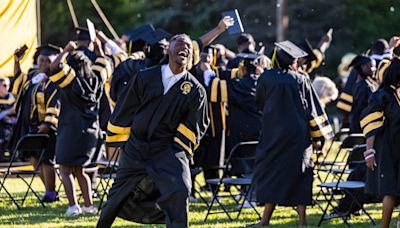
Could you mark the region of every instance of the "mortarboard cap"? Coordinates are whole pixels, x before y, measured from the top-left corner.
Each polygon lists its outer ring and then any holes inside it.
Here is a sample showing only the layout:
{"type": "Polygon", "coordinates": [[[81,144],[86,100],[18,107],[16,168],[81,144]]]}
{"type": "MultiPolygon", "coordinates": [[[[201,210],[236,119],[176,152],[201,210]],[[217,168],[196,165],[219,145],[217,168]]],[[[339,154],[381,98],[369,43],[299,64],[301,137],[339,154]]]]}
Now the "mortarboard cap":
{"type": "Polygon", "coordinates": [[[60,53],[62,49],[60,47],[50,44],[46,44],[48,45],[44,45],[37,47],[38,56],[39,55],[48,56],[56,55],[60,53]]]}
{"type": "Polygon", "coordinates": [[[145,41],[149,43],[151,45],[153,45],[165,39],[165,40],[169,40],[171,38],[171,34],[162,29],[156,29],[156,30],[144,34],[145,41]]]}
{"type": "Polygon", "coordinates": [[[76,32],[76,36],[77,34],[76,40],[89,41],[91,41],[91,37],[89,31],[89,29],[82,27],[77,27],[75,28],[76,32]]]}
{"type": "MultiPolygon", "coordinates": [[[[134,42],[140,40],[142,40],[148,42],[149,38],[148,33],[150,33],[154,31],[155,29],[153,25],[151,24],[146,24],[137,28],[129,34],[129,39],[134,42]]],[[[150,38],[151,40],[151,37],[150,38]]]]}
{"type": "Polygon", "coordinates": [[[272,57],[272,64],[275,65],[275,52],[276,54],[276,63],[279,68],[286,69],[295,61],[293,60],[303,57],[308,56],[308,54],[300,48],[290,41],[282,41],[284,42],[275,43],[276,47],[275,51],[272,57]]]}
{"type": "Polygon", "coordinates": [[[286,40],[288,41],[279,42],[274,44],[281,50],[294,59],[297,59],[303,57],[308,56],[308,54],[296,45],[290,41],[286,40]]]}

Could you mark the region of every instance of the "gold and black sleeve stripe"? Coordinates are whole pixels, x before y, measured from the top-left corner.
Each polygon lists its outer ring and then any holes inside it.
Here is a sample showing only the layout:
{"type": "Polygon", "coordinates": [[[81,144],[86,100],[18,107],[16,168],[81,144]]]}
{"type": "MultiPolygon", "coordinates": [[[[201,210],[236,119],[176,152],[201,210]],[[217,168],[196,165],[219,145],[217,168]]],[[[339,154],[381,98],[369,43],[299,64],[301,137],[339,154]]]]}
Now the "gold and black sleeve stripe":
{"type": "Polygon", "coordinates": [[[378,111],[367,114],[365,117],[361,119],[360,124],[360,125],[363,130],[364,135],[368,138],[369,137],[374,135],[382,129],[384,122],[385,118],[384,117],[384,113],[381,111],[378,111]]]}
{"type": "Polygon", "coordinates": [[[21,71],[19,71],[15,76],[14,74],[15,79],[13,81],[11,90],[10,90],[12,94],[14,94],[16,96],[19,94],[27,80],[27,75],[21,71]]]}
{"type": "Polygon", "coordinates": [[[120,63],[124,61],[128,58],[127,54],[124,52],[120,52],[122,53],[117,53],[111,56],[112,61],[113,65],[113,69],[117,68],[120,63]]]}
{"type": "Polygon", "coordinates": [[[199,141],[195,133],[196,132],[192,130],[182,123],[178,126],[177,131],[178,132],[174,139],[175,142],[182,147],[185,151],[191,155],[193,155],[193,151],[198,147],[199,143],[199,141]]]}
{"type": "Polygon", "coordinates": [[[383,81],[384,74],[386,70],[389,66],[390,64],[390,60],[388,59],[382,59],[379,64],[375,73],[375,78],[378,82],[380,85],[383,81]]]}
{"type": "Polygon", "coordinates": [[[51,75],[49,79],[54,83],[57,83],[60,88],[64,88],[70,84],[76,76],[75,72],[69,65],[65,64],[61,70],[60,70],[56,73],[52,75],[51,75]]]}
{"type": "Polygon", "coordinates": [[[109,122],[107,126],[107,131],[106,142],[109,143],[123,143],[127,141],[129,139],[131,127],[124,127],[115,125],[110,122],[109,122]]]}
{"type": "Polygon", "coordinates": [[[340,110],[345,112],[350,113],[352,109],[353,100],[353,96],[345,92],[342,92],[340,95],[339,99],[336,105],[336,107],[340,110]]]}
{"type": "Polygon", "coordinates": [[[316,60],[311,61],[311,63],[308,69],[306,69],[307,73],[311,73],[311,72],[319,67],[322,63],[324,59],[324,56],[322,52],[318,49],[314,49],[313,52],[316,57],[316,60]]]}
{"type": "Polygon", "coordinates": [[[110,62],[104,57],[100,56],[98,57],[97,57],[95,62],[92,67],[92,71],[98,76],[102,78],[103,83],[105,83],[110,76],[111,78],[112,72],[112,68],[110,62]]]}

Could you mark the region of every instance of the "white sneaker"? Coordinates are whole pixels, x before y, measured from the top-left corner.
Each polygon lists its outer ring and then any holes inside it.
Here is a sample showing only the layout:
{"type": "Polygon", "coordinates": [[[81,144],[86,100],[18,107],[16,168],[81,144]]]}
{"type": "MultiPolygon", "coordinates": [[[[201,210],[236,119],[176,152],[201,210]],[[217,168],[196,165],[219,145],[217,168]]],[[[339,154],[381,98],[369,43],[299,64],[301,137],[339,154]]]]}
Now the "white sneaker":
{"type": "Polygon", "coordinates": [[[74,206],[69,206],[65,214],[67,215],[65,216],[73,216],[82,214],[82,209],[78,206],[80,205],[72,205],[74,206]]]}
{"type": "Polygon", "coordinates": [[[84,206],[82,208],[82,212],[85,214],[90,214],[95,215],[97,214],[97,210],[93,205],[88,207],[84,206]]]}

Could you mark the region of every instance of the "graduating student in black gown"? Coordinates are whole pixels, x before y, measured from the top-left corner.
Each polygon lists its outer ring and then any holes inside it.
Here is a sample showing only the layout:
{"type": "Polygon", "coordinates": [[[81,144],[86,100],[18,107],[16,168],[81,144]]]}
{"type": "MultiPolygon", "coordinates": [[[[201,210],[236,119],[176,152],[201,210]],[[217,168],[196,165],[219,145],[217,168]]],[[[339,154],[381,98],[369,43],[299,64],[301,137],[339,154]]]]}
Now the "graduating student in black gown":
{"type": "Polygon", "coordinates": [[[389,227],[393,210],[400,196],[400,155],[399,151],[400,145],[400,58],[394,58],[391,62],[386,71],[383,78],[383,82],[378,90],[370,96],[368,105],[362,114],[360,124],[367,139],[367,150],[364,154],[367,164],[368,169],[367,171],[365,192],[373,196],[383,197],[382,216],[381,227],[389,227]]]}
{"type": "Polygon", "coordinates": [[[9,145],[12,152],[15,148],[20,138],[27,134],[49,134],[49,142],[46,150],[42,158],[42,162],[38,165],[37,154],[32,154],[31,162],[35,166],[39,165],[40,176],[45,186],[46,191],[43,202],[52,202],[57,200],[57,194],[55,190],[55,176],[54,163],[57,123],[57,118],[59,110],[58,94],[57,85],[49,80],[50,72],[50,65],[54,58],[60,51],[59,47],[51,45],[45,45],[37,48],[38,58],[37,56],[38,69],[29,73],[28,76],[20,70],[18,56],[15,56],[16,60],[15,76],[13,89],[17,97],[15,109],[17,116],[17,120],[14,126],[9,145]]]}
{"type": "Polygon", "coordinates": [[[312,143],[333,137],[332,129],[313,89],[308,75],[298,70],[297,59],[307,55],[290,41],[275,44],[280,48],[275,50],[272,61],[273,66],[280,66],[264,72],[259,78],[256,96],[257,105],[262,112],[262,131],[259,144],[256,153],[256,161],[253,179],[257,201],[265,206],[264,214],[260,224],[268,225],[276,204],[290,206],[297,206],[301,225],[305,225],[305,211],[306,205],[310,205],[312,201],[312,184],[313,180],[312,159],[312,143]]]}
{"type": "Polygon", "coordinates": [[[353,87],[353,99],[351,111],[349,116],[350,130],[351,133],[362,133],[362,130],[360,126],[360,117],[362,112],[368,103],[369,96],[377,89],[373,83],[372,76],[375,70],[375,61],[368,57],[362,56],[356,56],[350,65],[357,73],[357,79],[353,87]]]}
{"type": "Polygon", "coordinates": [[[100,100],[103,93],[104,85],[107,75],[111,74],[111,65],[104,56],[101,46],[100,41],[96,40],[94,47],[96,58],[93,64],[84,51],[77,49],[75,42],[70,42],[58,56],[56,60],[52,63],[52,69],[54,69],[54,74],[50,76],[50,80],[58,84],[60,95],[60,101],[61,105],[58,124],[58,131],[56,147],[56,161],[60,166],[60,172],[69,203],[66,215],[73,215],[80,214],[84,212],[93,214],[97,212],[93,206],[91,190],[89,184],[90,183],[88,175],[83,171],[83,167],[97,160],[98,151],[100,140],[102,136],[99,121],[100,100]],[[84,207],[81,209],[78,204],[75,191],[73,174],[77,177],[84,200],[84,207]]]}
{"type": "Polygon", "coordinates": [[[97,227],[110,227],[117,216],[132,221],[143,223],[166,223],[168,227],[188,227],[188,199],[191,187],[191,180],[188,157],[192,156],[207,128],[209,123],[207,108],[207,96],[204,88],[188,71],[192,56],[192,40],[186,35],[176,35],[171,39],[168,51],[169,60],[168,64],[155,66],[145,70],[140,71],[125,90],[125,96],[119,100],[109,122],[107,141],[116,145],[124,145],[124,150],[120,159],[120,166],[114,183],[110,191],[110,195],[103,209],[97,227]]]}

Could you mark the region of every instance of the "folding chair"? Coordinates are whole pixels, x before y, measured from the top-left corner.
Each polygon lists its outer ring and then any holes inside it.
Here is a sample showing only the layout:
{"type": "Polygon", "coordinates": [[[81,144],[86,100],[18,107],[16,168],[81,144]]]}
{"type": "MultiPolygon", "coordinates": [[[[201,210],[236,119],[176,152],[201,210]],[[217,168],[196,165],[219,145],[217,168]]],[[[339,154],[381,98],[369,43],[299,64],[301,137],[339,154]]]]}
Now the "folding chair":
{"type": "Polygon", "coordinates": [[[345,181],[344,179],[345,171],[352,165],[363,164],[365,163],[363,153],[366,149],[366,145],[356,145],[351,151],[349,155],[345,167],[344,165],[341,172],[340,172],[338,181],[334,182],[328,182],[317,185],[326,191],[322,191],[324,196],[327,201],[327,205],[324,209],[318,224],[319,227],[323,221],[328,220],[335,218],[342,218],[345,224],[350,227],[351,226],[348,221],[351,213],[351,209],[354,204],[361,208],[361,209],[368,217],[373,225],[375,225],[375,222],[370,215],[365,209],[362,204],[357,199],[358,194],[361,193],[365,186],[365,183],[362,181],[345,181]],[[352,201],[351,205],[348,210],[344,213],[340,213],[334,216],[327,216],[327,212],[330,207],[334,212],[334,203],[338,204],[338,195],[343,196],[344,194],[349,195],[352,201]]]}
{"type": "Polygon", "coordinates": [[[98,189],[100,188],[100,191],[98,190],[98,193],[102,192],[101,197],[99,193],[99,195],[100,201],[98,207],[98,211],[100,211],[102,207],[102,205],[106,196],[108,196],[108,192],[111,186],[111,180],[113,180],[116,176],[119,166],[118,160],[122,150],[121,146],[115,150],[115,151],[108,160],[109,161],[100,161],[96,164],[101,170],[101,172],[99,176],[100,180],[98,185],[97,188],[98,189]]]}
{"type": "MultiPolygon", "coordinates": [[[[249,141],[247,142],[241,142],[235,145],[231,151],[220,178],[209,179],[205,182],[210,185],[215,185],[216,187],[214,191],[210,205],[208,205],[208,210],[204,221],[207,221],[208,215],[212,214],[225,213],[232,222],[232,218],[229,213],[232,212],[238,212],[236,219],[240,216],[245,200],[250,201],[252,193],[252,176],[255,159],[255,152],[258,141],[249,141]],[[222,204],[220,199],[224,197],[231,197],[237,204],[239,208],[231,210],[227,210],[226,206],[222,204]],[[236,199],[234,194],[229,191],[229,195],[219,195],[221,186],[235,187],[239,192],[240,199],[236,199]],[[222,211],[211,211],[215,202],[222,208],[222,211]]],[[[261,219],[261,216],[255,207],[250,202],[250,205],[261,219]]]]}
{"type": "MultiPolygon", "coordinates": [[[[364,144],[366,140],[364,134],[350,134],[344,138],[342,143],[337,151],[333,160],[324,162],[319,164],[314,170],[315,171],[320,182],[324,183],[328,181],[333,181],[337,180],[339,175],[342,171],[342,167],[346,165],[346,160],[350,151],[351,151],[353,147],[357,145],[364,144]],[[325,173],[325,177],[321,177],[321,173],[325,173]]],[[[321,190],[317,194],[314,199],[314,204],[320,207],[321,209],[319,197],[321,196],[323,189],[318,189],[321,190]]],[[[344,172],[348,174],[353,170],[349,169],[344,172]]]]}
{"type": "Polygon", "coordinates": [[[19,210],[22,207],[30,191],[33,193],[43,207],[45,206],[37,192],[32,188],[32,184],[35,177],[39,172],[39,167],[41,163],[44,152],[46,150],[49,138],[47,134],[29,134],[20,138],[13,153],[9,164],[7,168],[0,170],[0,173],[3,177],[0,183],[0,193],[2,189],[3,189],[19,210]],[[21,205],[18,204],[17,200],[7,189],[5,185],[5,181],[9,176],[14,176],[21,179],[27,186],[28,188],[23,198],[22,197],[21,205]],[[26,166],[15,166],[16,160],[19,156],[24,154],[28,152],[38,152],[38,164],[36,168],[30,165],[26,166]],[[30,180],[25,179],[29,176],[31,176],[30,180]]]}

